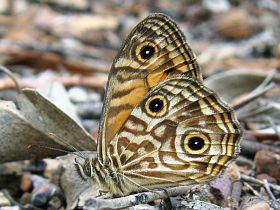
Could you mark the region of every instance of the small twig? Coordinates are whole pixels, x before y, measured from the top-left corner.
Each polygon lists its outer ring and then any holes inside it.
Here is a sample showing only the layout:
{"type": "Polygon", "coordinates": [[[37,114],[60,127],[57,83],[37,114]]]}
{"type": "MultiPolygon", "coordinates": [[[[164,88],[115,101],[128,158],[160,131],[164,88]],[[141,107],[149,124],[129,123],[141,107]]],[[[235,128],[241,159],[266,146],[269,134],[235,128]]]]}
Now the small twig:
{"type": "Polygon", "coordinates": [[[181,204],[183,207],[182,209],[186,209],[199,210],[226,210],[229,208],[224,208],[220,206],[210,203],[203,201],[198,200],[195,200],[191,201],[182,201],[181,204]]]}
{"type": "Polygon", "coordinates": [[[241,142],[241,146],[242,150],[241,149],[241,154],[245,156],[251,156],[255,155],[256,152],[262,150],[270,151],[275,153],[280,154],[280,148],[276,147],[272,145],[268,145],[260,143],[255,141],[251,141],[244,138],[243,139],[241,142]]]}
{"type": "Polygon", "coordinates": [[[153,201],[157,199],[165,199],[172,196],[176,196],[185,194],[193,187],[191,186],[179,186],[181,187],[170,188],[165,190],[161,190],[150,192],[145,192],[118,198],[110,199],[105,199],[91,198],[86,201],[84,205],[84,209],[88,209],[92,208],[99,209],[121,209],[140,204],[144,204],[153,201]]]}
{"type": "MultiPolygon", "coordinates": [[[[242,180],[253,183],[263,186],[264,186],[264,182],[253,177],[252,177],[242,174],[241,177],[242,180]]],[[[278,185],[273,184],[269,183],[268,184],[270,188],[279,192],[280,192],[280,186],[278,185]]]]}
{"type": "Polygon", "coordinates": [[[263,181],[265,189],[269,196],[272,200],[276,200],[276,199],[273,193],[271,192],[269,184],[267,180],[268,179],[263,179],[263,181]]]}
{"type": "Polygon", "coordinates": [[[242,183],[240,180],[236,180],[238,181],[233,182],[232,186],[231,197],[233,206],[232,207],[236,209],[240,206],[239,205],[242,189],[243,184],[242,183]]]}
{"type": "Polygon", "coordinates": [[[21,90],[18,80],[17,80],[15,75],[7,68],[1,65],[0,66],[0,70],[2,71],[10,77],[10,78],[14,83],[18,93],[20,94],[21,92],[21,90]]]}
{"type": "Polygon", "coordinates": [[[273,107],[269,104],[266,105],[261,107],[258,107],[258,108],[243,114],[243,115],[239,113],[238,114],[238,109],[237,111],[238,119],[241,120],[247,120],[247,118],[254,117],[257,115],[264,114],[262,113],[266,112],[272,108],[273,107]]]}
{"type": "Polygon", "coordinates": [[[243,134],[244,136],[249,135],[249,136],[251,135],[255,137],[256,139],[260,141],[269,139],[270,140],[277,140],[278,138],[278,136],[276,134],[272,133],[265,132],[254,130],[243,130],[243,134]]]}
{"type": "Polygon", "coordinates": [[[280,132],[272,118],[270,116],[266,116],[266,118],[270,124],[272,128],[275,132],[278,137],[279,140],[280,138],[280,132]]]}
{"type": "Polygon", "coordinates": [[[269,86],[269,85],[273,79],[273,78],[277,73],[276,69],[273,69],[267,76],[259,86],[253,90],[250,94],[254,95],[255,94],[256,94],[261,91],[268,86],[269,86]]]}
{"type": "Polygon", "coordinates": [[[242,100],[235,104],[232,104],[232,107],[236,110],[241,108],[250,103],[258,98],[263,95],[270,90],[275,87],[275,83],[271,83],[261,89],[258,88],[260,87],[258,87],[249,94],[242,100]]]}
{"type": "Polygon", "coordinates": [[[250,159],[241,155],[239,155],[239,156],[235,161],[237,165],[241,165],[241,166],[245,165],[252,169],[254,166],[254,162],[250,159]]]}
{"type": "Polygon", "coordinates": [[[245,182],[244,181],[244,185],[248,188],[250,189],[248,190],[251,190],[255,196],[261,197],[260,196],[260,195],[249,183],[245,182]]]}
{"type": "MultiPolygon", "coordinates": [[[[88,76],[82,76],[72,75],[74,76],[70,76],[59,78],[56,77],[44,79],[38,79],[34,81],[24,81],[23,78],[20,82],[20,85],[23,89],[24,87],[33,88],[37,88],[43,86],[44,84],[48,84],[52,82],[57,82],[62,83],[65,87],[78,86],[84,86],[94,88],[104,88],[104,87],[106,83],[107,79],[104,75],[104,77],[88,76]]],[[[15,86],[16,85],[9,80],[0,80],[0,89],[3,89],[14,88],[15,86]]]]}

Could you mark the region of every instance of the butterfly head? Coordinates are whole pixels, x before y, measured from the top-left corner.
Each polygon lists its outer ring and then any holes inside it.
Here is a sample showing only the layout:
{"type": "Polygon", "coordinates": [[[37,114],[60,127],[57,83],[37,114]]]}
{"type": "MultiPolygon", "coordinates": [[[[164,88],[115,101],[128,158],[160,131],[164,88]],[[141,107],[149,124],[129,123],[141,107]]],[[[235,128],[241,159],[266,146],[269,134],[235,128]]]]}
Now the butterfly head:
{"type": "Polygon", "coordinates": [[[78,172],[83,179],[86,180],[89,178],[90,178],[94,177],[95,173],[95,165],[96,159],[94,158],[86,158],[82,163],[76,158],[75,157],[74,164],[77,166],[78,172]]]}

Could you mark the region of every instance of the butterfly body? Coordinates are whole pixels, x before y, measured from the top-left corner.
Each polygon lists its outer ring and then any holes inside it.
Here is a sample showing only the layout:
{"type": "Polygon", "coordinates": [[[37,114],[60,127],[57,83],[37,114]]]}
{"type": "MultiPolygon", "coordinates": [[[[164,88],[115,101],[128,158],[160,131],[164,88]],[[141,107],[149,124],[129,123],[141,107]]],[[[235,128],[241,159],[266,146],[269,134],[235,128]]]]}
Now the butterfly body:
{"type": "Polygon", "coordinates": [[[225,103],[211,90],[204,86],[198,65],[195,57],[178,27],[169,17],[161,14],[154,14],[149,16],[140,23],[136,27],[131,33],[114,62],[109,77],[98,139],[98,154],[96,159],[89,159],[83,164],[78,164],[83,177],[89,177],[97,181],[102,189],[109,192],[115,196],[123,196],[131,193],[161,188],[199,183],[213,179],[238,155],[241,132],[240,127],[232,109],[225,103]]]}

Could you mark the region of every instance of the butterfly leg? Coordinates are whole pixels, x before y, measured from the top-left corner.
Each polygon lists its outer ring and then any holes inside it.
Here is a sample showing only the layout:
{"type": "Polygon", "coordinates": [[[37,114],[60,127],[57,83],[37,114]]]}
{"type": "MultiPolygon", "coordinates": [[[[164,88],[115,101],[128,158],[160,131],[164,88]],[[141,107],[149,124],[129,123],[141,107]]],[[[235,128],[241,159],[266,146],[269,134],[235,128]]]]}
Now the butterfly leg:
{"type": "Polygon", "coordinates": [[[101,195],[96,196],[96,197],[104,199],[108,198],[112,198],[113,197],[111,193],[109,191],[103,190],[99,190],[99,194],[101,195]]]}

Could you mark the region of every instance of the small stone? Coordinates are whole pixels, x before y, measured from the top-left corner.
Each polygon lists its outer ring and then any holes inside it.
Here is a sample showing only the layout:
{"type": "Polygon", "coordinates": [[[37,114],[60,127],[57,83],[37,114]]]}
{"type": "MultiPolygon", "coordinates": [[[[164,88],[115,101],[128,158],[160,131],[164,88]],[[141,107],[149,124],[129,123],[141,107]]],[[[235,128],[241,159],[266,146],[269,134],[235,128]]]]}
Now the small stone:
{"type": "Polygon", "coordinates": [[[263,174],[263,173],[267,174],[272,177],[278,180],[279,182],[280,178],[280,172],[279,168],[280,160],[280,155],[273,152],[267,151],[258,151],[255,156],[255,157],[254,161],[256,166],[256,170],[257,174],[263,174]]]}
{"type": "Polygon", "coordinates": [[[77,111],[80,117],[84,119],[100,119],[101,114],[103,105],[101,102],[88,102],[84,103],[81,103],[77,104],[77,111]]]}
{"type": "Polygon", "coordinates": [[[31,203],[30,202],[31,197],[31,193],[27,192],[26,192],[21,196],[20,201],[20,203],[24,205],[27,204],[31,203]]]}
{"type": "Polygon", "coordinates": [[[223,174],[223,175],[217,178],[210,182],[210,191],[211,193],[214,197],[213,202],[218,205],[222,206],[226,203],[226,199],[231,195],[231,181],[229,177],[225,174],[223,174]]]}
{"type": "Polygon", "coordinates": [[[20,188],[23,192],[25,192],[29,191],[32,187],[32,183],[31,174],[29,173],[25,173],[22,177],[21,179],[20,188]]]}
{"type": "Polygon", "coordinates": [[[215,13],[218,12],[224,12],[229,10],[230,8],[231,7],[229,2],[227,1],[229,0],[203,0],[202,5],[206,8],[210,10],[210,11],[215,13]]]}
{"type": "Polygon", "coordinates": [[[273,184],[277,184],[277,180],[273,177],[272,177],[267,174],[259,174],[255,177],[258,179],[263,181],[265,178],[269,183],[273,184]]]}
{"type": "Polygon", "coordinates": [[[260,197],[254,196],[245,196],[245,198],[244,196],[240,205],[240,209],[245,210],[269,210],[270,208],[268,203],[269,202],[260,197]]]}
{"type": "Polygon", "coordinates": [[[82,123],[83,127],[89,132],[91,132],[93,129],[98,128],[99,122],[98,120],[83,120],[82,123]]]}
{"type": "Polygon", "coordinates": [[[40,176],[36,175],[32,175],[31,177],[32,181],[32,184],[35,189],[36,187],[44,184],[45,184],[50,182],[46,179],[40,176]]]}
{"type": "Polygon", "coordinates": [[[258,27],[256,21],[249,15],[247,11],[239,9],[233,9],[228,12],[220,14],[217,15],[215,19],[216,19],[215,23],[216,31],[223,37],[227,39],[238,40],[250,37],[251,35],[255,34],[256,31],[258,27]]]}
{"type": "Polygon", "coordinates": [[[31,172],[33,174],[42,174],[44,171],[46,167],[46,164],[44,160],[33,160],[35,161],[30,161],[29,165],[27,166],[27,170],[31,172]]]}
{"type": "Polygon", "coordinates": [[[45,170],[44,173],[44,177],[48,178],[52,178],[57,171],[57,170],[59,167],[61,163],[61,160],[53,159],[47,159],[43,160],[45,161],[47,165],[45,170]]]}
{"type": "MultiPolygon", "coordinates": [[[[3,192],[0,192],[0,207],[9,206],[11,206],[11,202],[9,200],[4,194],[3,192]]],[[[2,210],[2,208],[0,209],[2,210]]]]}
{"type": "Polygon", "coordinates": [[[73,87],[69,89],[68,92],[70,100],[76,103],[77,102],[84,102],[88,100],[89,96],[84,88],[80,87],[73,87]]]}
{"type": "Polygon", "coordinates": [[[225,172],[232,182],[240,179],[240,175],[241,177],[239,169],[235,162],[232,163],[227,167],[226,172],[225,172]]]}
{"type": "Polygon", "coordinates": [[[89,101],[99,101],[100,103],[101,99],[102,101],[101,94],[96,92],[92,92],[90,93],[89,94],[89,101]]]}
{"type": "Polygon", "coordinates": [[[269,204],[266,202],[265,201],[255,204],[253,204],[253,205],[244,209],[245,210],[270,210],[269,204]]]}
{"type": "Polygon", "coordinates": [[[62,194],[58,187],[50,183],[45,183],[43,184],[38,186],[33,189],[31,196],[31,203],[36,206],[40,207],[44,207],[48,206],[48,203],[54,196],[62,194]]]}

